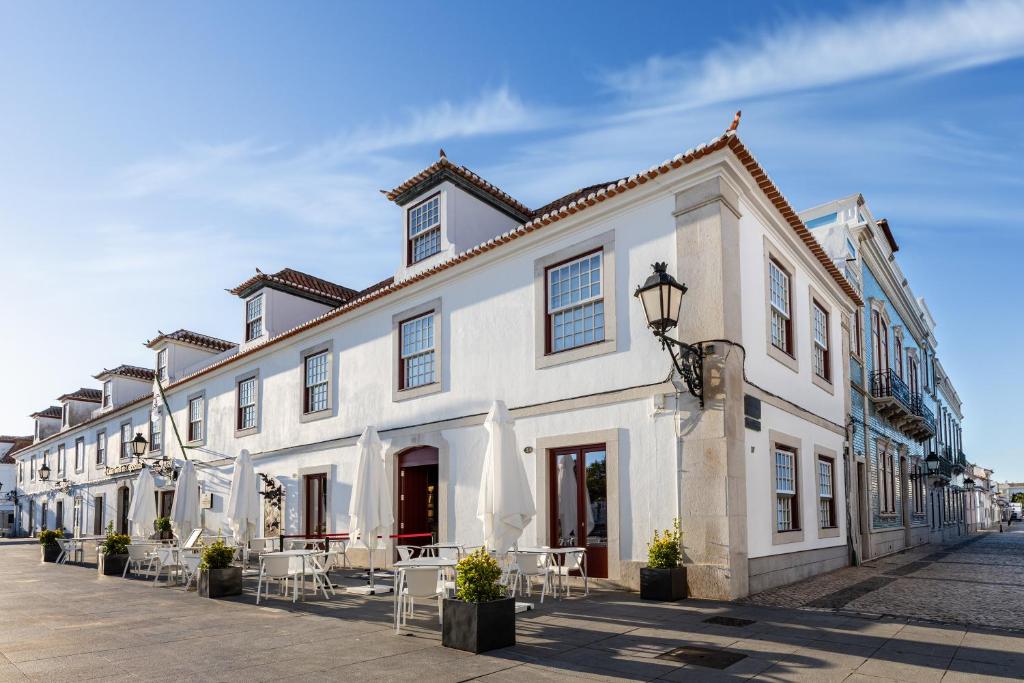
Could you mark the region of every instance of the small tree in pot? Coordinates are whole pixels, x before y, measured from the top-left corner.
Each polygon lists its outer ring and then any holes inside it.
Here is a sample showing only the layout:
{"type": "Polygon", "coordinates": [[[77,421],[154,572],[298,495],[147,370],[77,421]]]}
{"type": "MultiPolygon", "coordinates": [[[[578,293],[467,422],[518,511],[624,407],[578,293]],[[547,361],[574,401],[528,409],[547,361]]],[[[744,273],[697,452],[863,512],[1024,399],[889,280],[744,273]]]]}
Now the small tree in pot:
{"type": "Polygon", "coordinates": [[[42,529],[38,535],[38,539],[41,550],[41,561],[52,563],[56,561],[60,554],[60,547],[58,543],[58,539],[62,539],[64,535],[62,530],[52,530],[42,529]]]}
{"type": "Polygon", "coordinates": [[[125,567],[128,561],[128,547],[131,542],[131,536],[114,532],[112,523],[108,523],[105,538],[98,548],[98,574],[108,576],[112,575],[123,576],[125,567]]]}
{"type": "Polygon", "coordinates": [[[224,544],[223,538],[219,538],[214,542],[203,547],[199,568],[198,591],[201,596],[209,598],[216,598],[242,594],[242,567],[232,565],[236,548],[224,544]]]}
{"type": "Polygon", "coordinates": [[[680,521],[675,519],[672,530],[666,530],[662,533],[656,530],[652,541],[648,545],[648,565],[640,570],[641,598],[646,599],[666,601],[676,601],[687,597],[686,568],[681,566],[681,540],[680,521]]]}
{"type": "Polygon", "coordinates": [[[173,538],[171,519],[168,517],[158,517],[154,522],[154,528],[159,539],[169,539],[173,538]]]}
{"type": "Polygon", "coordinates": [[[443,617],[442,644],[447,647],[477,653],[515,645],[515,602],[500,583],[501,569],[495,560],[482,548],[458,561],[456,583],[456,598],[443,600],[443,617]]]}

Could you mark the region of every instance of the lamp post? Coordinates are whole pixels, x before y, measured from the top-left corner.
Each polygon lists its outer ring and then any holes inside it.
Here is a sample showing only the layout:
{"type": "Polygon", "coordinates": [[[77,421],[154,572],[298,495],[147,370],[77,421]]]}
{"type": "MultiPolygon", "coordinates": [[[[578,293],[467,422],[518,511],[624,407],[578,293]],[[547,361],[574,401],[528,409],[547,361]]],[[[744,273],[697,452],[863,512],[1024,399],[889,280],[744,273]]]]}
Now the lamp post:
{"type": "Polygon", "coordinates": [[[667,263],[659,262],[652,265],[653,272],[642,285],[638,286],[634,294],[642,302],[648,326],[671,356],[675,368],[683,379],[692,395],[698,399],[701,409],[704,409],[704,377],[703,370],[704,350],[700,347],[684,343],[668,336],[667,333],[678,325],[682,298],[687,291],[687,287],[677,282],[667,271],[667,263]]]}

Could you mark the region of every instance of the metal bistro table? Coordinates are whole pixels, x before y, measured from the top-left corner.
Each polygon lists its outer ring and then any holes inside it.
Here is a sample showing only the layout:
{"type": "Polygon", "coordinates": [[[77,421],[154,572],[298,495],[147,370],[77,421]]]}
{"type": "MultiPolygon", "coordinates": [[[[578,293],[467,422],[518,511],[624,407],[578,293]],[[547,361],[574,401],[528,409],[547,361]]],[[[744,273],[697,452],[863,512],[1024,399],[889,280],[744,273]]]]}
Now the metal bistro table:
{"type": "MultiPolygon", "coordinates": [[[[515,552],[530,554],[548,555],[554,564],[564,564],[564,558],[567,554],[579,552],[583,552],[583,560],[584,574],[586,571],[586,555],[585,548],[579,547],[520,547],[515,549],[515,552]],[[558,562],[559,555],[562,557],[562,562],[558,562]]],[[[562,573],[558,572],[558,593],[555,598],[560,600],[563,586],[562,581],[562,573]]]]}
{"type": "Polygon", "coordinates": [[[457,564],[456,560],[448,558],[420,556],[421,557],[395,562],[392,566],[397,572],[395,576],[393,612],[396,620],[398,616],[398,600],[404,578],[404,573],[407,568],[434,568],[443,569],[454,568],[457,564]]]}

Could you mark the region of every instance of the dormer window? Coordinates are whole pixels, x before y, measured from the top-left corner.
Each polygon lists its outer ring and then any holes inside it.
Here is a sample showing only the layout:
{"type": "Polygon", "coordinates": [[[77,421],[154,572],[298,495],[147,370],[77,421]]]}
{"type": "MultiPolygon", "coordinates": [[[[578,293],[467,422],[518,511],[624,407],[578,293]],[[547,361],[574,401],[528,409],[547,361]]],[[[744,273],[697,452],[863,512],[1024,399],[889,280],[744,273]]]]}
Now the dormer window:
{"type": "Polygon", "coordinates": [[[64,428],[68,427],[69,423],[70,408],[69,404],[65,403],[62,407],[62,424],[64,428]]]}
{"type": "Polygon", "coordinates": [[[440,223],[440,195],[435,195],[408,210],[408,261],[410,265],[418,262],[440,252],[441,248],[440,239],[441,228],[440,223]]]}
{"type": "Polygon", "coordinates": [[[168,350],[165,348],[158,351],[156,369],[157,375],[161,382],[166,382],[168,378],[168,350]]]}
{"type": "Polygon", "coordinates": [[[263,334],[263,295],[261,294],[250,299],[246,303],[246,341],[251,341],[259,337],[263,334]]]}
{"type": "Polygon", "coordinates": [[[102,395],[102,408],[110,408],[112,404],[112,380],[107,380],[103,382],[102,395]]]}

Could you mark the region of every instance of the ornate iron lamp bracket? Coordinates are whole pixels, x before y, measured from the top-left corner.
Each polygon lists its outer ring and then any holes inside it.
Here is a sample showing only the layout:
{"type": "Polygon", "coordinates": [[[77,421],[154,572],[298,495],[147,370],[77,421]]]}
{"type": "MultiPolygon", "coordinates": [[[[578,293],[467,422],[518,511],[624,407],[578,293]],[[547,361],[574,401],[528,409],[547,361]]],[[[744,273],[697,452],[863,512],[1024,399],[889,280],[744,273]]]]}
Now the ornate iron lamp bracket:
{"type": "Polygon", "coordinates": [[[655,332],[661,343],[663,348],[667,350],[672,358],[675,369],[683,379],[690,393],[699,400],[700,409],[704,410],[704,376],[703,369],[704,353],[702,348],[679,341],[659,332],[655,332]]]}

